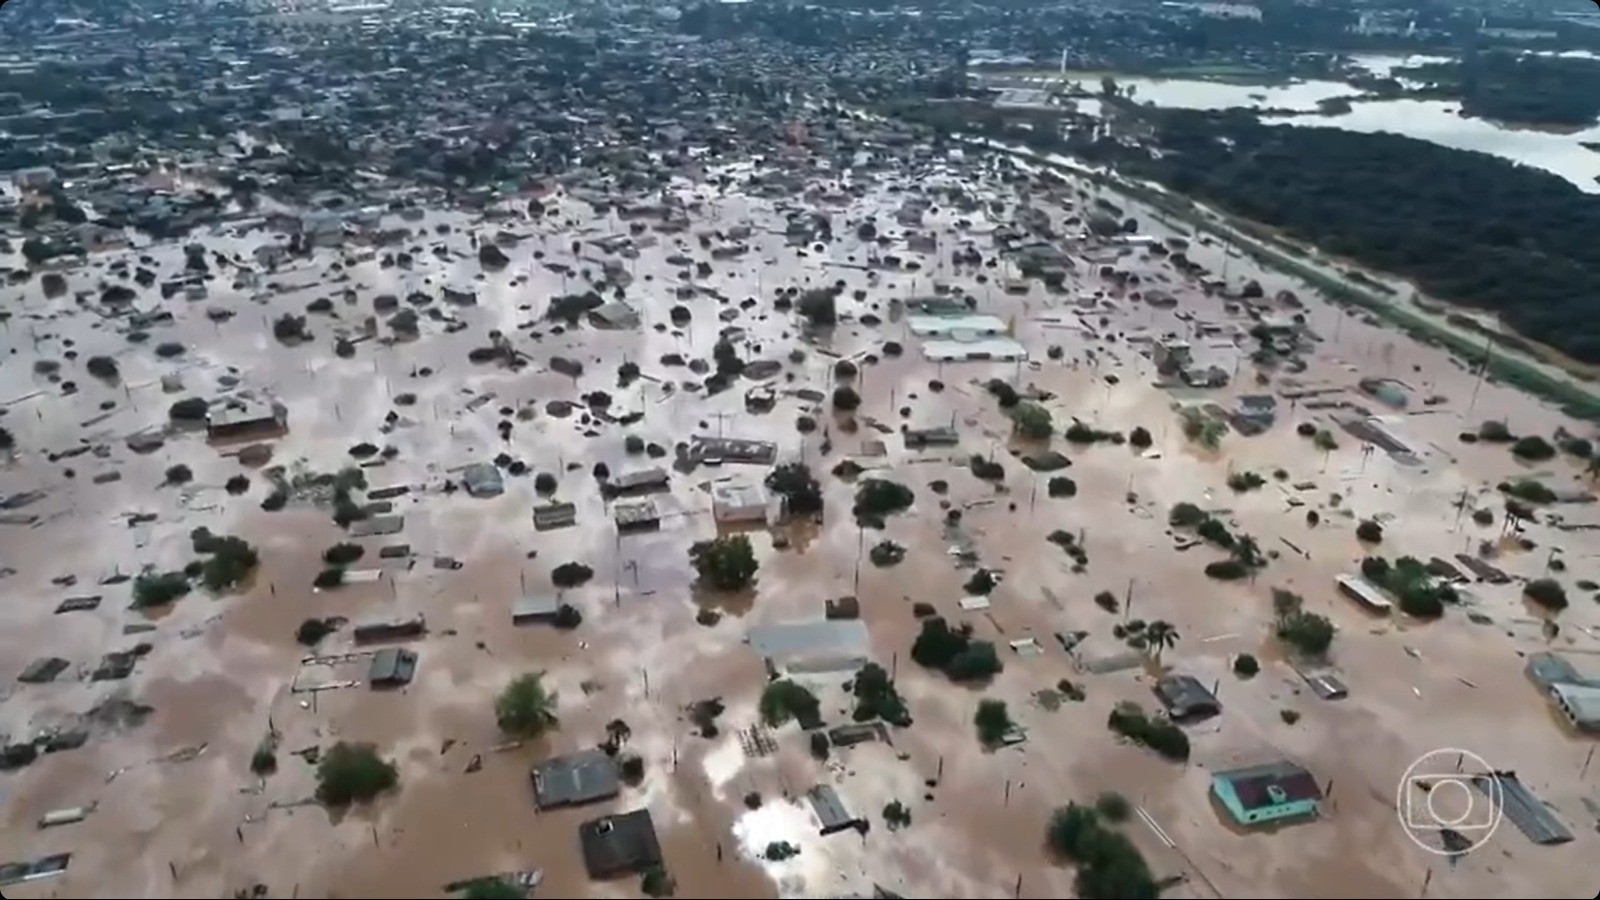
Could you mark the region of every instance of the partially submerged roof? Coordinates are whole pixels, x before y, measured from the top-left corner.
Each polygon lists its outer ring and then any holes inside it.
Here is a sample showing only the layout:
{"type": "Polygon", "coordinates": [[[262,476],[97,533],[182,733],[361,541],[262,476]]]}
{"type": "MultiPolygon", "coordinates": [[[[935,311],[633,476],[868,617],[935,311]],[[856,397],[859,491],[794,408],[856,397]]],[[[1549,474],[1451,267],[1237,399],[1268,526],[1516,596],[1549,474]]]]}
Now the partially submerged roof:
{"type": "Polygon", "coordinates": [[[1349,689],[1335,673],[1327,671],[1301,672],[1304,679],[1315,693],[1323,700],[1337,700],[1347,698],[1349,689]]]}
{"type": "Polygon", "coordinates": [[[960,332],[975,334],[1000,334],[1006,330],[1006,323],[997,317],[983,314],[969,314],[965,315],[938,315],[926,316],[916,315],[908,317],[907,326],[912,334],[919,336],[942,336],[960,332]]]}
{"type": "Polygon", "coordinates": [[[1494,772],[1473,776],[1473,784],[1494,804],[1498,804],[1505,818],[1510,819],[1534,844],[1551,845],[1570,842],[1575,838],[1570,830],[1558,819],[1548,806],[1521,782],[1513,772],[1494,772]]]}
{"type": "Polygon", "coordinates": [[[273,425],[281,424],[282,418],[271,404],[257,402],[235,401],[212,409],[208,412],[207,421],[208,427],[214,430],[240,427],[273,425]]]}
{"type": "Polygon", "coordinates": [[[688,456],[698,462],[732,462],[771,465],[776,459],[776,444],[769,441],[703,437],[697,436],[691,439],[688,450],[688,456]]]}
{"type": "Polygon", "coordinates": [[[1557,684],[1569,684],[1593,687],[1600,686],[1600,680],[1584,677],[1568,658],[1552,652],[1538,652],[1529,655],[1524,670],[1527,677],[1540,687],[1547,689],[1557,684]]]}
{"type": "Polygon", "coordinates": [[[534,507],[532,514],[536,530],[547,530],[569,526],[575,523],[577,511],[575,504],[568,502],[552,502],[534,507]]]}
{"type": "Polygon", "coordinates": [[[669,482],[669,472],[659,467],[648,467],[622,473],[611,478],[607,486],[613,490],[618,491],[639,490],[664,486],[669,482]]]}
{"type": "Polygon", "coordinates": [[[536,804],[540,809],[589,803],[616,796],[620,788],[618,769],[612,757],[597,748],[552,758],[532,766],[531,776],[536,804]]]}
{"type": "Polygon", "coordinates": [[[761,485],[732,481],[716,483],[711,488],[714,507],[724,509],[765,508],[768,501],[767,491],[761,485]]]}
{"type": "Polygon", "coordinates": [[[606,878],[632,872],[639,872],[661,863],[662,859],[661,849],[649,811],[642,809],[628,813],[606,816],[584,822],[579,827],[579,837],[586,868],[592,878],[606,878]]]}
{"type": "Polygon", "coordinates": [[[1550,686],[1549,691],[1568,714],[1578,728],[1585,730],[1600,730],[1600,687],[1582,684],[1559,683],[1550,686]]]}
{"type": "Polygon", "coordinates": [[[909,447],[917,447],[933,445],[951,445],[958,444],[960,438],[959,433],[955,428],[948,426],[938,426],[929,428],[907,429],[903,434],[904,443],[909,447]]]}
{"type": "Polygon", "coordinates": [[[351,524],[349,533],[355,537],[381,536],[399,533],[404,527],[404,517],[400,515],[383,515],[355,521],[351,524]]]}
{"type": "Polygon", "coordinates": [[[589,313],[590,319],[599,325],[612,328],[631,328],[640,325],[640,313],[625,301],[613,300],[603,304],[589,313]]]}
{"type": "Polygon", "coordinates": [[[389,618],[379,618],[357,624],[352,630],[353,637],[358,641],[369,641],[410,638],[426,633],[426,621],[422,615],[418,614],[407,617],[401,616],[389,618]]]}
{"type": "Polygon", "coordinates": [[[927,360],[937,362],[975,360],[1024,360],[1029,357],[1023,345],[1013,339],[1004,337],[990,337],[976,340],[929,340],[923,343],[923,354],[927,360]]]}
{"type": "Polygon", "coordinates": [[[402,648],[385,648],[374,654],[369,668],[368,679],[371,684],[380,685],[400,685],[407,684],[413,679],[418,659],[417,654],[413,651],[402,648]]]}
{"type": "Polygon", "coordinates": [[[504,490],[503,478],[498,468],[491,463],[475,463],[465,467],[462,472],[463,481],[469,494],[475,497],[491,497],[500,495],[504,490]]]}
{"type": "Polygon", "coordinates": [[[530,621],[554,617],[560,608],[560,601],[558,597],[552,594],[525,595],[514,604],[512,614],[513,622],[530,621]]]}
{"type": "Polygon", "coordinates": [[[1179,674],[1165,677],[1159,680],[1154,687],[1155,692],[1173,719],[1204,717],[1220,713],[1222,707],[1214,694],[1192,675],[1179,674]]]}
{"type": "Polygon", "coordinates": [[[1383,613],[1390,611],[1393,604],[1377,586],[1358,575],[1343,574],[1336,576],[1336,583],[1347,595],[1357,600],[1372,611],[1383,613]]]}
{"type": "Polygon", "coordinates": [[[613,519],[619,528],[634,528],[652,525],[659,522],[660,514],[655,502],[646,499],[615,503],[612,508],[613,519]]]}
{"type": "Polygon", "coordinates": [[[850,828],[859,827],[861,820],[850,813],[837,793],[831,785],[822,784],[814,786],[806,794],[821,823],[820,831],[822,835],[828,835],[850,828]]]}
{"type": "Polygon", "coordinates": [[[1312,774],[1298,765],[1285,761],[1269,763],[1215,773],[1212,780],[1229,784],[1243,809],[1247,811],[1269,807],[1288,802],[1322,799],[1323,793],[1312,774]]]}
{"type": "Polygon", "coordinates": [[[746,639],[755,655],[777,665],[799,671],[825,671],[856,670],[870,660],[870,643],[866,624],[858,619],[843,619],[758,625],[750,628],[746,639]]]}
{"type": "Polygon", "coordinates": [[[29,663],[18,677],[18,682],[40,684],[52,681],[70,666],[69,661],[58,657],[40,657],[29,663]]]}

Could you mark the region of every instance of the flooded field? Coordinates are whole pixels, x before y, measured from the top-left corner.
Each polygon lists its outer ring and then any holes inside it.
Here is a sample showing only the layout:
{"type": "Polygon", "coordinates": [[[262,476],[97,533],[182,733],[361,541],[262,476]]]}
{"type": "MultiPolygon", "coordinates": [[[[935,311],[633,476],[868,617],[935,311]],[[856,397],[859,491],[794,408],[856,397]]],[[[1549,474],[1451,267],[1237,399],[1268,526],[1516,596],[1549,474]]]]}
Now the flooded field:
{"type": "MultiPolygon", "coordinates": [[[[576,188],[479,216],[440,211],[381,222],[411,232],[391,247],[328,246],[264,269],[255,251],[284,235],[235,225],[200,238],[213,277],[162,302],[158,283],[110,305],[103,290],[142,266],[164,281],[183,275],[184,248],[168,245],[100,252],[49,291],[39,278],[7,287],[0,421],[18,443],[0,474],[0,496],[41,491],[0,524],[0,656],[15,672],[42,655],[71,663],[51,684],[10,684],[0,720],[12,743],[66,724],[89,728],[88,740],[0,776],[8,859],[73,854],[64,874],[4,888],[7,896],[226,896],[262,884],[270,897],[443,896],[445,883],[493,873],[541,869],[537,896],[640,896],[639,877],[591,881],[579,850],[578,824],[599,815],[649,808],[679,897],[963,896],[1068,897],[1074,874],[1044,844],[1051,810],[1117,790],[1141,810],[1123,826],[1173,897],[1579,896],[1596,884],[1590,750],[1522,673],[1528,652],[1564,650],[1585,669],[1600,608],[1580,582],[1600,578],[1593,503],[1554,503],[1509,537],[1496,484],[1531,477],[1562,493],[1592,488],[1578,460],[1520,463],[1504,445],[1458,439],[1491,418],[1518,435],[1592,432],[1557,412],[1210,244],[1186,252],[1226,289],[1207,289],[1145,243],[1059,238],[1072,266],[1054,290],[1000,250],[1024,193],[1057,234],[1076,235],[1095,198],[1088,187],[1011,183],[992,164],[939,162],[764,192],[711,178],[615,205],[576,188]],[[891,672],[915,723],[816,760],[797,724],[763,729],[757,708],[768,667],[746,640],[752,626],[823,619],[825,600],[856,596],[871,658],[891,672]],[[1410,763],[1438,748],[1460,748],[1516,775],[1568,824],[1574,841],[1538,847],[1507,820],[1479,850],[1454,859],[1418,847],[1401,824],[1410,763]],[[694,436],[771,441],[779,463],[805,461],[824,487],[821,522],[729,524],[713,516],[712,486],[763,481],[766,464],[672,466],[657,529],[619,534],[595,465],[616,474],[671,463],[694,436]],[[306,618],[391,619],[426,617],[409,685],[298,690],[306,618]],[[1472,583],[1437,622],[1368,614],[1334,587],[1366,554],[1450,559],[1483,543],[1511,583],[1472,583]],[[1213,686],[1224,712],[1188,729],[1193,753],[1184,765],[1118,739],[1105,722],[1121,700],[1159,708],[1150,688],[1163,667],[1213,686]],[[601,743],[622,718],[644,778],[597,805],[536,812],[528,772],[536,762],[601,743]],[[1327,795],[1315,820],[1246,831],[1210,795],[1214,772],[1281,760],[1305,767],[1327,795]],[[156,614],[131,609],[130,574],[185,566],[196,526],[256,544],[261,565],[241,588],[216,597],[200,587],[156,614]],[[269,469],[326,474],[360,463],[369,489],[409,487],[390,501],[404,526],[389,537],[350,538],[309,491],[268,512],[269,469]],[[933,362],[904,302],[930,295],[966,301],[1026,350],[1026,360],[933,362]],[[311,802],[316,771],[301,752],[342,740],[371,742],[399,767],[399,789],[340,813],[311,802]],[[996,643],[1005,669],[987,685],[961,686],[911,660],[918,603],[996,643]],[[1291,589],[1339,629],[1327,657],[1350,696],[1321,700],[1273,635],[1273,588],[1291,589]],[[168,421],[174,401],[246,396],[282,405],[284,433],[223,441],[168,421]],[[1197,503],[1272,557],[1252,578],[1217,582],[1201,572],[1224,553],[1168,526],[1169,508],[1197,503]],[[493,698],[517,674],[539,670],[558,695],[559,727],[535,741],[508,744],[497,728],[493,698]],[[1128,618],[1171,622],[1180,638],[1159,657],[1097,675],[1057,637],[1080,631],[1109,651],[1128,618]],[[727,594],[696,585],[689,545],[735,531],[749,536],[761,566],[753,589],[727,594]],[[1175,405],[1236,406],[1255,393],[1276,396],[1276,421],[1260,435],[1226,434],[1214,450],[1189,439],[1175,405]],[[1303,315],[1304,371],[1255,369],[1249,304],[1263,317],[1303,315]],[[558,594],[583,614],[577,629],[512,624],[519,599],[557,593],[550,573],[568,560],[592,567],[594,579],[558,594]],[[1217,352],[1225,386],[1165,388],[1152,348],[1183,338],[1217,352]],[[546,307],[599,281],[633,307],[639,323],[557,325],[546,307]],[[1056,425],[1052,441],[1022,441],[986,385],[994,378],[1039,397],[1056,425]],[[857,483],[876,475],[911,487],[915,504],[876,530],[850,515],[857,483]],[[1024,741],[986,750],[972,726],[980,698],[1004,699],[1024,741]],[[1556,576],[1572,598],[1556,636],[1521,595],[1524,580],[1556,576]],[[838,284],[836,326],[811,329],[779,296],[838,284]],[[868,828],[823,836],[806,791],[827,784],[868,828]],[[1416,458],[1401,460],[1342,428],[1359,407],[1383,417],[1416,458]],[[325,549],[347,539],[367,549],[343,587],[313,589],[325,549]],[[1150,431],[1152,446],[1069,443],[1060,432],[1075,420],[1108,432],[1150,431]],[[710,397],[704,385],[718,338],[728,338],[747,369],[710,397]],[[502,455],[503,493],[471,497],[462,469],[502,455]],[[90,681],[101,654],[142,645],[131,678],[90,681]],[[538,531],[531,512],[550,498],[575,505],[575,525],[538,531]],[[1361,378],[1391,378],[1411,399],[1394,410],[1356,387],[1361,378]],[[902,427],[958,431],[957,446],[907,447],[902,427]],[[986,605],[962,601],[978,566],[1002,576],[986,605]],[[1036,473],[1019,460],[1048,446],[1071,458],[1062,472],[1036,473]],[[879,568],[865,551],[887,538],[906,548],[904,562],[879,568]],[[252,752],[276,733],[277,772],[252,775],[252,752]],[[305,314],[309,339],[274,337],[284,313],[305,314]],[[39,829],[49,811],[93,806],[81,822],[39,829]],[[720,697],[714,738],[687,707],[720,697]],[[496,241],[509,261],[485,271],[473,242],[496,241]],[[829,408],[836,384],[860,393],[854,413],[829,408]],[[415,339],[392,327],[394,308],[419,312],[415,339]],[[1083,571],[1047,535],[1077,534],[1083,571]],[[53,614],[63,599],[95,595],[96,609],[53,614]],[[1337,438],[1326,450],[1296,432],[1306,422],[1337,438]],[[998,480],[973,475],[974,454],[1004,466],[998,480]],[[84,371],[96,355],[116,360],[114,380],[84,371]],[[1356,539],[1361,520],[1383,524],[1377,548],[1356,539]],[[898,800],[912,822],[892,830],[882,811],[898,800]],[[1049,497],[1051,476],[1071,476],[1075,496],[1049,497]],[[1231,672],[1244,652],[1261,660],[1254,678],[1231,672]],[[1237,493],[1228,478],[1247,471],[1266,483],[1237,493]],[[173,316],[136,329],[131,316],[160,308],[173,316]],[[845,459],[865,470],[851,479],[830,474],[845,459]],[[548,498],[535,489],[535,473],[558,479],[548,498]],[[1083,690],[1077,703],[1056,691],[1064,678],[1083,690]],[[162,486],[180,464],[193,480],[162,486]],[[799,852],[769,860],[776,841],[799,852]]],[[[828,726],[850,722],[852,666],[788,675],[815,691],[828,726]]],[[[1176,236],[1144,210],[1104,194],[1158,243],[1176,236]]],[[[320,657],[362,654],[346,624],[317,644],[320,657]]],[[[784,167],[725,173],[780,181],[784,167]]]]}

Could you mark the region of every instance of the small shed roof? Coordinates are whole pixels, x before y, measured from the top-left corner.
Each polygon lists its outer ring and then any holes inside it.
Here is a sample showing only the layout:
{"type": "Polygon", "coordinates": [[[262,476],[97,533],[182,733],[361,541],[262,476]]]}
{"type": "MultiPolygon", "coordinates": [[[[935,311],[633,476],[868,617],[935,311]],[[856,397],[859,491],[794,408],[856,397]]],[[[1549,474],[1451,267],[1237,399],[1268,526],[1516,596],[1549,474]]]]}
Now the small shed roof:
{"type": "Polygon", "coordinates": [[[634,490],[659,486],[667,484],[669,480],[669,472],[659,467],[649,467],[621,473],[610,479],[609,486],[614,490],[634,490]]]}
{"type": "Polygon", "coordinates": [[[591,319],[600,324],[614,328],[629,328],[636,327],[640,322],[640,313],[625,301],[613,300],[607,302],[590,312],[591,319]]]}
{"type": "Polygon", "coordinates": [[[491,463],[476,463],[466,466],[462,474],[468,493],[476,497],[488,497],[497,496],[504,492],[504,483],[500,472],[496,466],[491,463]]]}
{"type": "Polygon", "coordinates": [[[418,659],[416,652],[401,648],[385,648],[374,654],[370,665],[368,679],[371,684],[407,684],[413,679],[418,659]]]}
{"type": "Polygon", "coordinates": [[[359,520],[351,523],[350,534],[355,537],[381,536],[399,533],[404,527],[404,517],[400,515],[382,515],[359,520]]]}
{"type": "Polygon", "coordinates": [[[1375,612],[1386,612],[1392,609],[1392,602],[1373,584],[1360,575],[1341,574],[1336,577],[1336,583],[1346,594],[1375,612]]]}
{"type": "Polygon", "coordinates": [[[515,603],[513,610],[513,621],[528,619],[548,618],[555,616],[560,606],[560,599],[552,594],[525,595],[515,603]]]}
{"type": "Polygon", "coordinates": [[[552,502],[547,504],[534,507],[533,512],[534,525],[537,530],[544,530],[568,526],[575,523],[577,510],[575,504],[567,502],[552,502]]]}
{"type": "Polygon", "coordinates": [[[1213,693],[1197,679],[1189,675],[1180,674],[1164,677],[1156,683],[1154,690],[1173,718],[1179,719],[1215,715],[1221,712],[1221,704],[1213,693]]]}
{"type": "Polygon", "coordinates": [[[213,429],[272,423],[279,421],[278,412],[270,405],[265,403],[240,401],[214,408],[208,412],[208,426],[213,429]]]}

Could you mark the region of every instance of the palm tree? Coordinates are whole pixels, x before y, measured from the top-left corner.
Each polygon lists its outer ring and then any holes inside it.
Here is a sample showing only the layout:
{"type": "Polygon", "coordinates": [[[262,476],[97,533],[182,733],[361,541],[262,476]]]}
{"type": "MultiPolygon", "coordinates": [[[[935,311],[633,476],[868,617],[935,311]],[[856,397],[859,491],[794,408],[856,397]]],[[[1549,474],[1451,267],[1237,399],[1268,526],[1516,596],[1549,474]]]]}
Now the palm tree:
{"type": "Polygon", "coordinates": [[[1180,636],[1175,626],[1163,620],[1157,620],[1149,623],[1145,628],[1144,635],[1147,650],[1156,664],[1160,665],[1162,655],[1165,649],[1175,646],[1180,636]]]}
{"type": "Polygon", "coordinates": [[[503,732],[514,737],[535,738],[559,725],[556,714],[557,698],[555,692],[547,690],[542,682],[543,672],[528,672],[512,680],[496,699],[495,708],[497,723],[503,732]]]}

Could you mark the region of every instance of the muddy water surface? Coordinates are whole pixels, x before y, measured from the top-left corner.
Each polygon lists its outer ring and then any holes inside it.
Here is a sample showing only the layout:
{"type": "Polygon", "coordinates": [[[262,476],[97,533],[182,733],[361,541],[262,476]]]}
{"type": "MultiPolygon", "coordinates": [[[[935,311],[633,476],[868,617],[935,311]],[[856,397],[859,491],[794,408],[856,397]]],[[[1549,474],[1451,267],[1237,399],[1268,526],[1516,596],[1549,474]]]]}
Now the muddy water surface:
{"type": "MultiPolygon", "coordinates": [[[[26,284],[4,329],[0,397],[20,449],[0,475],[0,491],[43,490],[35,525],[4,525],[0,655],[14,670],[47,653],[75,663],[56,684],[13,687],[0,714],[14,741],[117,697],[153,708],[141,724],[99,725],[89,743],[5,776],[4,845],[12,858],[73,851],[65,877],[7,890],[18,896],[221,896],[259,881],[276,896],[433,897],[447,880],[540,867],[546,896],[638,896],[638,879],[593,884],[582,871],[576,824],[605,811],[650,808],[681,897],[836,896],[884,887],[910,896],[1066,897],[1073,878],[1042,846],[1050,809],[1113,789],[1136,801],[1170,841],[1136,818],[1126,828],[1160,877],[1184,875],[1167,896],[1402,896],[1422,888],[1447,896],[1576,896],[1595,881],[1585,765],[1591,744],[1560,727],[1522,673],[1523,655],[1546,645],[1517,585],[1468,587],[1481,626],[1454,608],[1439,622],[1372,618],[1335,593],[1332,580],[1369,553],[1447,557],[1501,535],[1494,484],[1533,475],[1560,489],[1588,486],[1568,459],[1524,467],[1500,447],[1458,441],[1485,418],[1504,418],[1515,433],[1588,432],[1535,400],[1475,377],[1446,355],[1324,304],[1300,285],[1229,259],[1229,281],[1297,291],[1317,344],[1297,382],[1393,417],[1424,454],[1415,467],[1363,447],[1304,399],[1263,436],[1228,435],[1215,453],[1186,441],[1172,404],[1291,387],[1282,373],[1260,388],[1246,359],[1230,387],[1197,393],[1156,388],[1154,363],[1127,337],[1190,333],[1197,322],[1251,324],[1153,256],[1084,246],[1064,292],[999,290],[1009,267],[956,268],[948,254],[966,241],[993,258],[992,216],[935,209],[923,229],[940,235],[938,255],[910,252],[892,215],[903,194],[950,182],[1014,204],[991,172],[938,169],[880,179],[830,210],[839,239],[819,250],[786,242],[782,203],[681,183],[693,224],[620,261],[644,321],[639,330],[555,329],[540,317],[551,295],[583,289],[603,255],[571,240],[627,231],[628,222],[563,195],[543,221],[483,223],[449,212],[400,226],[426,228],[410,272],[332,250],[260,277],[265,288],[231,290],[225,268],[202,301],[167,300],[177,319],[137,346],[93,303],[113,261],[147,252],[165,278],[183,265],[172,246],[99,256],[68,274],[71,292],[55,299],[26,284]],[[822,525],[748,530],[763,568],[754,592],[727,599],[696,592],[686,547],[717,534],[707,484],[765,472],[736,464],[674,475],[660,532],[617,536],[591,470],[668,463],[625,453],[628,432],[667,448],[695,433],[768,439],[820,475],[828,504],[822,525]],[[916,724],[816,762],[795,725],[775,730],[776,753],[749,759],[737,733],[753,725],[764,668],[742,643],[750,624],[821,616],[824,598],[858,595],[877,661],[894,670],[916,724]],[[128,451],[125,435],[161,426],[174,399],[246,392],[282,402],[291,426],[273,445],[273,464],[331,473],[358,441],[396,448],[392,459],[365,471],[371,487],[409,484],[402,535],[364,540],[369,568],[383,543],[410,543],[415,561],[385,562],[378,580],[314,592],[321,551],[344,536],[324,509],[302,501],[274,514],[256,508],[269,489],[262,473],[195,433],[177,433],[147,456],[128,451]],[[1396,816],[1396,783],[1412,760],[1435,747],[1463,747],[1516,772],[1573,826],[1573,844],[1539,849],[1508,825],[1454,867],[1408,841],[1396,816]],[[1103,722],[1118,700],[1153,706],[1151,665],[1105,676],[1077,673],[1053,636],[1080,628],[1114,648],[1111,627],[1125,616],[1173,622],[1182,637],[1162,662],[1218,686],[1225,714],[1190,730],[1194,755],[1185,767],[1116,741],[1103,722]],[[293,631],[307,616],[386,617],[425,613],[417,680],[400,691],[290,692],[302,655],[293,631]],[[930,365],[888,300],[929,293],[938,281],[1009,322],[1032,362],[930,365]],[[1212,771],[1281,758],[1301,763],[1334,791],[1317,822],[1246,834],[1224,824],[1207,792],[1212,771]],[[993,377],[1042,390],[1059,427],[1075,417],[1105,430],[1150,429],[1154,447],[1067,445],[1077,496],[1051,500],[984,384],[993,377]],[[612,718],[627,720],[648,774],[614,802],[536,814],[527,780],[532,762],[599,742],[612,718]],[[196,591],[158,617],[128,610],[130,585],[102,578],[188,562],[191,527],[245,535],[263,554],[253,581],[223,598],[196,591]],[[370,805],[335,814],[309,803],[315,771],[294,752],[340,740],[371,741],[399,766],[402,788],[370,805]],[[1330,657],[1351,689],[1343,702],[1316,700],[1271,636],[1271,588],[1291,588],[1340,628],[1330,657]],[[957,687],[909,660],[919,602],[1001,644],[1006,670],[984,688],[957,687]],[[1165,513],[1177,501],[1199,502],[1277,556],[1253,581],[1223,584],[1200,574],[1217,549],[1176,550],[1165,513]],[[744,409],[745,381],[708,399],[664,354],[703,359],[725,328],[741,328],[744,357],[782,361],[777,407],[759,416],[744,409]],[[534,532],[531,473],[488,500],[442,490],[460,467],[503,452],[561,480],[555,497],[579,506],[576,528],[534,532]],[[491,699],[512,676],[540,669],[559,696],[560,728],[536,741],[505,748],[491,699]],[[425,293],[461,331],[424,316],[418,341],[363,340],[349,360],[331,353],[334,334],[357,335],[378,294],[425,293]],[[510,607],[568,559],[591,565],[596,579],[562,596],[585,614],[577,631],[511,627],[510,607]],[[917,504],[877,533],[849,517],[853,485],[827,473],[844,456],[913,487],[917,504]],[[839,326],[815,335],[772,305],[777,291],[843,282],[839,326]],[[1003,580],[987,612],[965,614],[953,548],[964,540],[1003,580]],[[708,259],[694,233],[751,226],[750,252],[689,279],[669,255],[708,259]],[[970,720],[983,696],[1005,699],[1028,741],[993,752],[978,745],[970,720]],[[872,829],[821,838],[803,793],[829,782],[872,829]],[[858,425],[793,391],[831,391],[833,358],[860,360],[858,425]],[[1101,259],[1176,294],[1177,309],[1152,309],[1096,274],[1101,259]],[[270,320],[325,296],[334,312],[308,315],[313,341],[290,347],[272,339],[270,320]],[[101,652],[151,644],[129,681],[81,680],[101,652]],[[1385,410],[1353,386],[1371,374],[1402,379],[1414,392],[1410,413],[1385,410]],[[481,274],[468,234],[520,233],[504,271],[481,274]],[[466,361],[499,330],[532,361],[520,371],[466,361]],[[897,429],[956,423],[961,447],[907,451],[897,429]],[[601,389],[642,420],[626,428],[583,413],[582,395],[601,389]],[[699,737],[684,707],[717,696],[726,704],[717,738],[699,737]],[[279,771],[262,782],[247,767],[269,726],[280,732],[279,771]],[[1044,536],[1059,528],[1082,534],[1090,564],[1081,574],[1044,536]],[[94,803],[97,810],[78,825],[36,830],[44,811],[94,803]],[[862,556],[885,537],[909,548],[906,563],[880,570],[862,556]],[[1341,446],[1323,454],[1293,430],[1305,420],[1334,429],[1341,446]],[[1068,677],[1086,689],[1084,702],[1041,703],[1037,695],[1068,677]],[[118,359],[121,381],[105,385],[81,369],[97,353],[118,359]],[[968,455],[993,456],[1007,472],[998,486],[972,476],[968,455]],[[50,615],[65,596],[103,594],[95,612],[50,615]],[[1353,528],[1364,517],[1386,524],[1381,548],[1360,546],[1353,528]],[[910,807],[913,825],[891,833],[880,813],[894,799],[910,807]],[[1262,489],[1235,495],[1225,480],[1242,469],[1268,477],[1262,489]],[[872,214],[888,251],[860,243],[853,224],[872,214]],[[1463,492],[1498,518],[1484,527],[1456,511],[1463,492]],[[863,266],[885,251],[920,263],[918,272],[863,266]],[[444,284],[473,289],[478,303],[456,308],[438,298],[444,284]],[[1261,674],[1241,681],[1229,667],[1245,651],[1262,659],[1261,674]],[[58,360],[76,395],[33,368],[39,359],[58,360]],[[192,484],[157,487],[175,463],[193,467],[192,484]],[[577,380],[547,368],[557,354],[585,363],[577,380]],[[1110,590],[1132,608],[1112,615],[1091,598],[1110,590]],[[762,858],[776,840],[801,848],[783,863],[762,858]],[[621,362],[637,362],[644,378],[619,388],[621,362]],[[1005,645],[1030,636],[1044,652],[1024,657],[1005,645]],[[109,450],[49,461],[83,441],[109,450]],[[235,498],[222,485],[242,471],[252,486],[235,498]],[[152,349],[169,340],[187,351],[165,362],[152,349]],[[566,418],[545,411],[551,399],[579,404],[566,418]],[[672,289],[690,282],[710,290],[680,301],[672,289]],[[1099,290],[1109,299],[1091,312],[1077,298],[1099,290]],[[185,388],[165,394],[159,378],[176,372],[185,388]],[[794,425],[805,414],[823,426],[806,437],[794,425]],[[702,605],[723,612],[713,625],[695,621],[702,605]],[[674,303],[691,309],[689,325],[672,325],[674,303]]],[[[1496,560],[1517,578],[1540,577],[1558,549],[1572,602],[1555,645],[1587,661],[1600,609],[1576,581],[1597,577],[1593,537],[1540,523],[1524,527],[1535,547],[1496,560]]],[[[830,724],[849,720],[848,673],[795,676],[816,690],[830,724]]],[[[208,236],[209,248],[247,256],[268,234],[208,236]]],[[[1065,191],[1033,198],[1061,220],[1083,200],[1065,191]]],[[[1221,272],[1222,248],[1195,246],[1191,258],[1221,272]]],[[[1592,506],[1554,507],[1570,524],[1594,521],[1592,506]]],[[[351,653],[347,630],[324,639],[319,653],[351,653]]],[[[1166,236],[1165,226],[1135,207],[1145,231],[1166,236]]]]}

